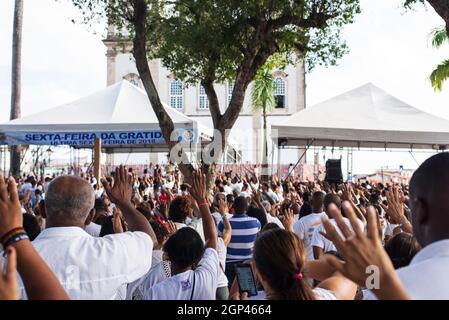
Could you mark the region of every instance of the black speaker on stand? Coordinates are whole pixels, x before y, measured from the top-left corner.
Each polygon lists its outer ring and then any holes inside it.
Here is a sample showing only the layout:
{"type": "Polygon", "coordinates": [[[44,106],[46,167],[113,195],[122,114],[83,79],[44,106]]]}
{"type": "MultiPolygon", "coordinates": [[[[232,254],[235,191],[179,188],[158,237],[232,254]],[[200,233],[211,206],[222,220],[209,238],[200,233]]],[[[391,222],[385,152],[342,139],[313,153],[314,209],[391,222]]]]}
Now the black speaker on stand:
{"type": "Polygon", "coordinates": [[[325,181],[331,184],[336,183],[334,184],[339,184],[343,183],[343,178],[341,166],[341,159],[330,159],[326,161],[326,170],[325,181]]]}

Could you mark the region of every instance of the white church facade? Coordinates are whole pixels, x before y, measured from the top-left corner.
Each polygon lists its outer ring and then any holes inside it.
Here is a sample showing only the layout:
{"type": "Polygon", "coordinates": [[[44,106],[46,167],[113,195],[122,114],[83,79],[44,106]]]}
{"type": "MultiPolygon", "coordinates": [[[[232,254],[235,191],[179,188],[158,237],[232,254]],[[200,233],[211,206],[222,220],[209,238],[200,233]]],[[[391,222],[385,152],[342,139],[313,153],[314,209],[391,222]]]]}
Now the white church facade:
{"type": "MultiPolygon", "coordinates": [[[[208,99],[201,84],[185,86],[181,80],[175,78],[171,72],[163,66],[160,60],[151,60],[149,65],[153,79],[162,101],[189,116],[212,128],[212,121],[209,110],[208,99]]],[[[276,85],[276,106],[268,118],[268,128],[273,121],[281,121],[290,115],[305,108],[305,72],[303,62],[296,65],[290,65],[283,71],[278,71],[274,73],[276,85]]],[[[250,85],[246,93],[242,111],[231,132],[231,136],[241,145],[242,162],[255,163],[260,163],[262,156],[262,117],[260,113],[253,114],[252,110],[251,95],[252,85],[250,85]]],[[[110,29],[104,43],[107,48],[107,86],[111,85],[125,79],[138,86],[143,88],[129,45],[125,44],[117,39],[112,29],[110,29]]],[[[214,84],[222,111],[229,103],[233,87],[232,82],[214,84]]],[[[291,160],[298,157],[299,152],[288,152],[291,160]]],[[[151,162],[158,161],[157,155],[150,155],[151,162]]]]}

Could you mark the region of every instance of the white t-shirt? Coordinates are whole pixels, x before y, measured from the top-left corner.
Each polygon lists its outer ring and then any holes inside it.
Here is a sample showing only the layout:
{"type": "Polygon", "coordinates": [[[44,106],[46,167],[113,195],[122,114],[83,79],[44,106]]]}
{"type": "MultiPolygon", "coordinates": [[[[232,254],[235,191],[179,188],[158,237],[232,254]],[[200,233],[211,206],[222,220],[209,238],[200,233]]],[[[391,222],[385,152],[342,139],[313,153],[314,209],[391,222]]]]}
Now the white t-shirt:
{"type": "Polygon", "coordinates": [[[268,213],[266,214],[267,218],[267,223],[274,223],[280,227],[281,229],[285,229],[284,225],[282,223],[278,217],[274,217],[270,214],[268,213]]]}
{"type": "Polygon", "coordinates": [[[141,280],[137,287],[132,295],[134,300],[143,300],[144,295],[154,286],[159,283],[171,277],[171,269],[170,262],[166,260],[161,262],[151,269],[141,280]]]}
{"type": "Polygon", "coordinates": [[[151,268],[153,268],[162,261],[163,255],[163,251],[161,250],[153,250],[152,255],[152,264],[151,268]]]}
{"type": "Polygon", "coordinates": [[[85,231],[89,234],[94,237],[98,237],[100,236],[101,228],[102,226],[98,224],[91,222],[90,224],[85,227],[85,231]]]}
{"type": "MultiPolygon", "coordinates": [[[[324,228],[323,224],[320,224],[315,230],[313,234],[312,239],[311,245],[317,247],[322,248],[324,252],[334,251],[338,251],[337,250],[333,243],[329,240],[324,237],[320,232],[326,232],[324,228]]],[[[329,221],[336,229],[340,236],[343,236],[334,219],[330,219],[329,221]]],[[[344,222],[350,229],[353,233],[353,229],[350,222],[347,218],[343,217],[344,222]]],[[[358,219],[357,220],[357,224],[358,223],[360,228],[364,231],[364,225],[362,221],[358,219]]]]}
{"type": "MultiPolygon", "coordinates": [[[[125,296],[122,294],[124,286],[139,279],[147,273],[151,266],[151,255],[153,243],[149,235],[142,232],[127,232],[100,237],[92,237],[82,229],[78,227],[56,227],[43,230],[32,243],[36,250],[52,270],[71,299],[92,300],[107,300],[125,296]]],[[[23,299],[26,295],[23,285],[20,280],[19,285],[23,299]]]]}
{"type": "Polygon", "coordinates": [[[221,265],[219,278],[218,279],[217,288],[229,286],[228,285],[228,280],[224,272],[225,270],[227,249],[222,238],[218,236],[217,245],[217,251],[219,259],[220,265],[221,265]]]}
{"type": "Polygon", "coordinates": [[[312,239],[315,229],[321,225],[323,219],[327,215],[323,212],[319,213],[313,213],[303,217],[293,224],[293,229],[300,239],[302,239],[304,244],[307,249],[307,260],[314,260],[312,244],[312,239]]]}
{"type": "Polygon", "coordinates": [[[144,300],[215,300],[218,280],[220,271],[219,258],[216,250],[209,248],[207,248],[198,266],[195,270],[189,270],[171,277],[155,285],[144,294],[144,300]]]}

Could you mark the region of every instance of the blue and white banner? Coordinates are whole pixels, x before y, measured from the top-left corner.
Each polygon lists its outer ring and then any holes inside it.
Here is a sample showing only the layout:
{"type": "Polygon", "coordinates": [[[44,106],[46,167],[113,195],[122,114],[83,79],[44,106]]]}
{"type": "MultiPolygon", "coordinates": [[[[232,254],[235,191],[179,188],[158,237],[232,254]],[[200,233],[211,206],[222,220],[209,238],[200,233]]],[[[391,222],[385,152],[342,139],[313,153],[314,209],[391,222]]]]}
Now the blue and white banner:
{"type": "MultiPolygon", "coordinates": [[[[161,130],[150,130],[148,131],[125,131],[103,132],[63,132],[59,133],[55,132],[19,132],[15,131],[7,132],[0,132],[0,143],[11,145],[52,145],[56,146],[61,145],[65,145],[77,147],[92,147],[96,138],[101,138],[103,146],[124,146],[156,144],[164,144],[165,142],[161,130]]],[[[198,131],[195,129],[176,129],[175,136],[178,142],[198,143],[198,131]]]]}

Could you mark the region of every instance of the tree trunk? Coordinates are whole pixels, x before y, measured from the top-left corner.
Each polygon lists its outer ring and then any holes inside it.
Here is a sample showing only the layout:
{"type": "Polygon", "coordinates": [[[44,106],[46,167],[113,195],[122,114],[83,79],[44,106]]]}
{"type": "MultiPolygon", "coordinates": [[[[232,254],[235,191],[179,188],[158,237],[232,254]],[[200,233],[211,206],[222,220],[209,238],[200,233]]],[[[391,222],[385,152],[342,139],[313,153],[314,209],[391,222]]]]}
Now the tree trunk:
{"type": "MultiPolygon", "coordinates": [[[[134,0],[134,20],[135,36],[133,40],[133,55],[136,61],[136,66],[152,107],[157,117],[164,139],[170,150],[176,145],[177,141],[171,141],[171,135],[174,130],[174,123],[163,106],[153,80],[148,62],[146,47],[147,40],[146,35],[146,28],[147,8],[146,1],[142,0],[134,0]]],[[[186,182],[190,182],[192,176],[193,166],[189,163],[180,163],[178,166],[186,182]]]]}
{"type": "Polygon", "coordinates": [[[427,0],[427,1],[434,9],[441,18],[445,21],[446,25],[446,30],[449,36],[449,1],[445,0],[427,0]]]}
{"type": "Polygon", "coordinates": [[[269,175],[268,172],[268,158],[267,131],[267,116],[266,107],[267,106],[263,105],[263,147],[262,166],[261,178],[263,182],[268,182],[269,175]]]}
{"type": "MultiPolygon", "coordinates": [[[[10,121],[21,117],[21,62],[22,40],[23,12],[23,0],[15,0],[13,30],[12,53],[12,63],[11,86],[11,100],[10,121]]],[[[21,161],[20,146],[12,146],[10,150],[10,172],[16,178],[20,176],[20,165],[21,161]]]]}

